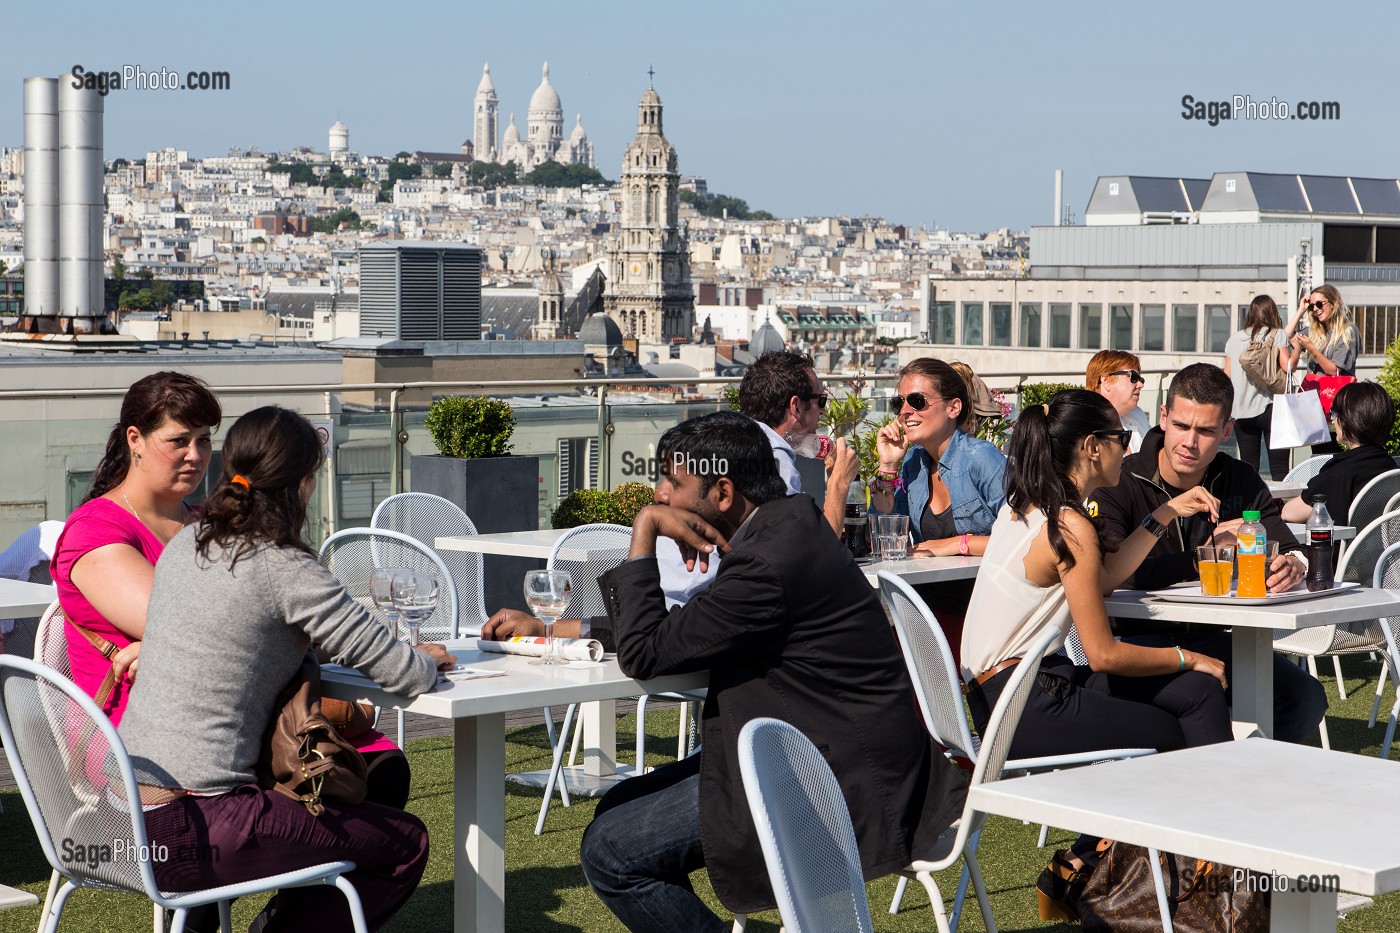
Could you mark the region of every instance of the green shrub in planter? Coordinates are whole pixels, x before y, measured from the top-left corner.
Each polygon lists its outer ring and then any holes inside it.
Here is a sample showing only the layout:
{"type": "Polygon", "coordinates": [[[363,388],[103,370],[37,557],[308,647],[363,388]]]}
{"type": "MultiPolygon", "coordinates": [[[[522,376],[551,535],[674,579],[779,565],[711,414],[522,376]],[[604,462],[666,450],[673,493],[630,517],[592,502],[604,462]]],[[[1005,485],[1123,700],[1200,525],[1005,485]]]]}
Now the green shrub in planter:
{"type": "Polygon", "coordinates": [[[622,523],[630,526],[641,509],[655,503],[655,490],[650,484],[637,482],[621,483],[613,489],[612,495],[618,506],[623,519],[622,523]]]}
{"type": "Polygon", "coordinates": [[[507,403],[499,399],[481,396],[456,396],[439,399],[430,406],[424,422],[441,456],[469,459],[506,456],[511,448],[510,440],[516,421],[512,410],[507,403]]]}
{"type": "MultiPolygon", "coordinates": [[[[1385,349],[1385,361],[1376,380],[1387,392],[1400,410],[1400,338],[1398,338],[1385,349]]],[[[1392,426],[1389,442],[1386,447],[1387,452],[1393,456],[1400,454],[1400,417],[1392,426]]]]}
{"type": "Polygon", "coordinates": [[[625,525],[630,524],[613,494],[607,490],[575,489],[563,500],[551,515],[551,524],[554,529],[572,528],[587,524],[602,523],[625,525]]]}
{"type": "Polygon", "coordinates": [[[1059,383],[1029,383],[1022,386],[1020,402],[1022,410],[1028,407],[1046,404],[1057,393],[1064,390],[1083,389],[1083,384],[1059,383]]]}

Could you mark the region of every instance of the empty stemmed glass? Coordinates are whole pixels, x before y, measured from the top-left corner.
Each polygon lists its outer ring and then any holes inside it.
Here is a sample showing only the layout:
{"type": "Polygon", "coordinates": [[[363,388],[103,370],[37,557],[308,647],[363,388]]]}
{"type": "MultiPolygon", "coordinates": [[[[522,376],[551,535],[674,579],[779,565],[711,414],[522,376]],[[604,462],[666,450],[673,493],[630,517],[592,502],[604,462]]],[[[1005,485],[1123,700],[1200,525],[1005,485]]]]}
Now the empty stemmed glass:
{"type": "Polygon", "coordinates": [[[566,571],[550,570],[531,570],[526,573],[524,581],[524,596],[532,612],[543,621],[545,629],[545,655],[528,663],[540,665],[556,665],[566,663],[559,655],[553,632],[555,621],[562,616],[568,605],[572,583],[570,574],[566,571]]]}
{"type": "Polygon", "coordinates": [[[394,607],[409,627],[409,645],[420,645],[420,624],[433,613],[439,602],[440,582],[437,574],[433,572],[399,571],[392,576],[391,588],[394,607]]]}
{"type": "Polygon", "coordinates": [[[392,585],[393,578],[396,574],[406,572],[399,568],[384,568],[376,567],[373,571],[371,582],[371,594],[376,606],[384,615],[396,639],[401,637],[399,626],[399,616],[394,604],[392,585]]]}

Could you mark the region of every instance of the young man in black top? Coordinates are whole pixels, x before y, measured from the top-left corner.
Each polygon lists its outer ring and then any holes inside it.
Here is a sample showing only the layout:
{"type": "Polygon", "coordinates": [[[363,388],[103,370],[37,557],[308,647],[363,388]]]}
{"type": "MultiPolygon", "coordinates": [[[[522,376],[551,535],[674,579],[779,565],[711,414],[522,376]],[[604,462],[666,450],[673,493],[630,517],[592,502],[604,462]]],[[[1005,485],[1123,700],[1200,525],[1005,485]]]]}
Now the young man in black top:
{"type": "MultiPolygon", "coordinates": [[[[1279,541],[1279,555],[1270,566],[1266,583],[1270,592],[1286,591],[1301,582],[1307,569],[1302,547],[1287,528],[1264,482],[1253,468],[1218,450],[1232,429],[1233,385],[1221,368],[1200,362],[1182,369],[1172,381],[1159,425],[1146,434],[1140,452],[1125,458],[1118,486],[1098,491],[1088,510],[1100,521],[1106,541],[1121,540],[1140,524],[1159,536],[1159,542],[1126,585],[1139,589],[1161,588],[1196,578],[1194,547],[1211,542],[1231,546],[1245,510],[1259,510],[1269,541],[1279,541]],[[1219,501],[1217,524],[1205,512],[1164,526],[1152,519],[1152,511],[1174,496],[1200,485],[1219,501]]],[[[1319,682],[1285,658],[1274,655],[1275,738],[1301,743],[1310,739],[1326,711],[1326,697],[1319,682]]],[[[1127,640],[1146,645],[1179,645],[1223,660],[1229,680],[1232,654],[1230,633],[1215,626],[1115,620],[1115,631],[1127,640]]]]}

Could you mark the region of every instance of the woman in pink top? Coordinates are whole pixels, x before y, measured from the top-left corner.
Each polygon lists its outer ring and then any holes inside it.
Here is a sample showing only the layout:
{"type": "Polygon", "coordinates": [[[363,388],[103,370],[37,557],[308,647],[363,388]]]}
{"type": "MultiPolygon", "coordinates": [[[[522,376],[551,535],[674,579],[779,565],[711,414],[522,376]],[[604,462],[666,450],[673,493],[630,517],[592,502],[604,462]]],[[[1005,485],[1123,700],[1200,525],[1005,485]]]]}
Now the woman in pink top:
{"type": "Polygon", "coordinates": [[[112,431],[84,503],[70,515],[55,550],[52,572],[67,623],[65,631],[73,681],[98,700],[115,725],[119,724],[138,659],[155,564],[166,543],[196,515],[183,499],[196,491],[203,480],[212,455],[211,431],[221,421],[221,404],[202,381],[184,374],[160,371],[133,383],[123,400],[119,421],[112,431]]]}

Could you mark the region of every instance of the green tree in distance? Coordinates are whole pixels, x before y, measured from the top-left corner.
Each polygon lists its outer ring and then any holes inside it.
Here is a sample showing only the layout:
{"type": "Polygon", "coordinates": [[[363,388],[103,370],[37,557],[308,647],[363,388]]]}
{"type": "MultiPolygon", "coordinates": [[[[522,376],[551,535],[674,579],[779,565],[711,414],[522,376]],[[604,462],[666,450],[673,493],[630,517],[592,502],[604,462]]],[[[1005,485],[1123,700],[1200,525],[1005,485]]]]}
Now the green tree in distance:
{"type": "Polygon", "coordinates": [[[348,208],[343,208],[329,215],[313,218],[311,224],[313,232],[322,233],[333,233],[338,232],[342,223],[346,224],[350,230],[357,230],[361,228],[361,219],[358,213],[348,208]]]}
{"type": "Polygon", "coordinates": [[[580,187],[587,184],[600,185],[612,184],[597,170],[584,165],[574,164],[567,165],[551,161],[542,164],[526,175],[523,181],[528,184],[550,187],[580,187]]]}
{"type": "Polygon", "coordinates": [[[730,219],[739,220],[772,220],[773,215],[765,211],[751,211],[746,201],[739,198],[718,194],[702,197],[692,190],[684,189],[679,192],[680,201],[693,207],[704,216],[718,218],[726,216],[730,219]]]}
{"type": "Polygon", "coordinates": [[[513,161],[502,164],[485,162],[473,162],[469,165],[467,176],[469,184],[490,190],[503,186],[512,185],[517,183],[519,176],[518,165],[513,161]]]}
{"type": "Polygon", "coordinates": [[[452,163],[435,163],[432,170],[433,176],[439,178],[445,178],[451,176],[453,168],[452,163]]]}

